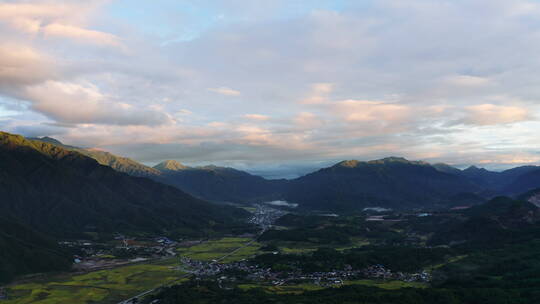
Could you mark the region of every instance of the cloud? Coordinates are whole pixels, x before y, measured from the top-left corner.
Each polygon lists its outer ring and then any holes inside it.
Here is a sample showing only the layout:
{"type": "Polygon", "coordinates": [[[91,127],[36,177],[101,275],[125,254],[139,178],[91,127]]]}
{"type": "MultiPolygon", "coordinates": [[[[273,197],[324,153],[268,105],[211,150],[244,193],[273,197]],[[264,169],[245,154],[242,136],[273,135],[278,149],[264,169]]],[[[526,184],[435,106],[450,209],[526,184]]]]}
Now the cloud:
{"type": "Polygon", "coordinates": [[[108,45],[113,46],[121,46],[120,39],[116,36],[111,34],[98,31],[85,29],[75,26],[55,23],[44,26],[42,29],[43,34],[47,37],[55,37],[70,38],[82,43],[87,43],[108,45]]]}
{"type": "Polygon", "coordinates": [[[19,134],[23,134],[28,137],[58,136],[66,134],[69,132],[65,128],[38,123],[29,123],[31,124],[18,125],[13,128],[13,132],[19,134]]]}
{"type": "Polygon", "coordinates": [[[97,0],[74,3],[59,1],[33,1],[21,3],[0,3],[0,21],[23,33],[33,35],[42,35],[46,38],[53,37],[69,38],[85,44],[93,43],[114,46],[120,46],[119,39],[115,35],[108,33],[85,28],[88,17],[91,13],[107,1],[97,0]]]}
{"type": "MultiPolygon", "coordinates": [[[[124,96],[103,92],[103,87],[111,88],[112,82],[103,82],[89,76],[88,69],[82,67],[86,58],[97,58],[104,54],[99,51],[80,48],[70,43],[115,46],[121,46],[120,39],[114,34],[88,29],[90,17],[105,1],[66,2],[60,1],[29,1],[22,3],[0,3],[0,25],[7,25],[0,29],[0,36],[3,40],[0,44],[0,94],[31,105],[26,108],[43,114],[58,123],[82,124],[87,123],[129,125],[137,125],[144,124],[153,125],[169,123],[170,119],[164,110],[148,104],[142,106],[134,104],[124,96]],[[54,42],[50,41],[52,37],[56,38],[54,42]]],[[[111,73],[101,69],[98,73],[111,73]]]]}
{"type": "Polygon", "coordinates": [[[266,121],[270,119],[270,117],[266,115],[258,114],[245,114],[244,117],[250,120],[261,121],[266,121]]]}
{"type": "Polygon", "coordinates": [[[227,87],[220,87],[216,88],[208,88],[208,91],[214,92],[222,95],[229,96],[237,96],[241,95],[241,92],[227,87]]]}
{"type": "Polygon", "coordinates": [[[346,100],[335,103],[335,110],[347,120],[353,122],[370,122],[374,121],[391,122],[398,122],[404,120],[410,116],[410,107],[403,105],[380,102],[381,101],[357,100],[346,100]]]}
{"type": "Polygon", "coordinates": [[[26,45],[15,44],[11,43],[0,44],[0,87],[7,89],[12,88],[15,86],[30,84],[42,81],[46,79],[54,77],[54,73],[51,70],[51,64],[49,59],[38,51],[26,45]]]}
{"type": "Polygon", "coordinates": [[[515,106],[503,106],[491,104],[481,104],[479,105],[469,106],[465,108],[466,114],[464,118],[459,121],[460,123],[467,124],[484,126],[502,124],[507,124],[526,121],[532,119],[532,116],[527,109],[515,106]]]}
{"type": "Polygon", "coordinates": [[[322,103],[328,100],[328,95],[332,92],[334,88],[334,84],[330,83],[315,83],[311,85],[311,91],[310,95],[306,98],[302,100],[302,103],[309,104],[317,104],[322,103]]]}
{"type": "Polygon", "coordinates": [[[293,121],[295,125],[301,129],[312,129],[312,130],[318,127],[321,127],[324,123],[324,122],[321,118],[314,114],[309,112],[302,112],[300,113],[294,117],[293,121]]]}
{"type": "Polygon", "coordinates": [[[490,80],[486,78],[482,77],[466,75],[458,75],[456,76],[452,76],[448,77],[445,79],[447,84],[455,86],[474,87],[484,86],[490,84],[490,80]]]}
{"type": "Polygon", "coordinates": [[[181,110],[177,111],[177,114],[180,115],[191,115],[194,113],[186,109],[179,109],[181,110]]]}
{"type": "Polygon", "coordinates": [[[59,122],[68,123],[95,123],[125,125],[157,125],[169,122],[170,118],[160,110],[150,107],[143,109],[139,109],[125,103],[110,101],[111,98],[104,95],[100,92],[98,88],[89,84],[85,85],[74,83],[54,81],[48,81],[42,84],[30,86],[26,88],[23,94],[27,99],[32,101],[32,108],[41,113],[43,113],[59,122]]]}

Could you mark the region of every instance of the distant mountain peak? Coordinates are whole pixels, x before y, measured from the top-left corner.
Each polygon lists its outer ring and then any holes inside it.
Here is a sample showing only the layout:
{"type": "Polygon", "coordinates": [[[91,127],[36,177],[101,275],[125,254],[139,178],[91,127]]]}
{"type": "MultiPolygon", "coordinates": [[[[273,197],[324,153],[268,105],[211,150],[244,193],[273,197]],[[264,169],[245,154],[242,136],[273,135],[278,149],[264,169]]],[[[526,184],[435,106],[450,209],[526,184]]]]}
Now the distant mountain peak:
{"type": "Polygon", "coordinates": [[[357,167],[360,162],[357,160],[347,160],[340,162],[336,165],[338,166],[352,168],[357,167]]]}
{"type": "Polygon", "coordinates": [[[186,166],[175,160],[166,160],[153,167],[155,169],[162,171],[177,171],[186,169],[190,168],[186,166]]]}
{"type": "Polygon", "coordinates": [[[30,140],[37,140],[43,142],[49,143],[57,145],[64,145],[63,143],[56,139],[51,137],[45,136],[43,137],[27,138],[30,140]]]}
{"type": "Polygon", "coordinates": [[[338,163],[334,166],[339,167],[355,168],[362,164],[375,165],[380,165],[394,163],[402,163],[420,165],[424,165],[428,164],[428,163],[421,161],[410,161],[405,158],[401,157],[400,157],[390,156],[392,157],[388,157],[380,159],[367,161],[349,160],[342,161],[338,163]]]}
{"type": "Polygon", "coordinates": [[[216,171],[227,172],[239,172],[239,170],[234,169],[234,168],[218,166],[211,164],[210,165],[200,166],[196,167],[196,169],[208,171],[213,171],[218,172],[216,171]]]}
{"type": "Polygon", "coordinates": [[[450,165],[445,163],[437,163],[432,165],[435,169],[441,172],[452,174],[460,174],[461,172],[461,170],[450,165]]]}
{"type": "Polygon", "coordinates": [[[390,163],[395,162],[406,163],[410,163],[412,162],[406,159],[407,158],[400,157],[390,156],[392,157],[388,157],[376,160],[369,161],[368,163],[390,163]]]}
{"type": "Polygon", "coordinates": [[[474,165],[472,165],[470,166],[464,170],[463,170],[465,173],[470,172],[488,172],[488,170],[484,168],[480,168],[474,165]]]}

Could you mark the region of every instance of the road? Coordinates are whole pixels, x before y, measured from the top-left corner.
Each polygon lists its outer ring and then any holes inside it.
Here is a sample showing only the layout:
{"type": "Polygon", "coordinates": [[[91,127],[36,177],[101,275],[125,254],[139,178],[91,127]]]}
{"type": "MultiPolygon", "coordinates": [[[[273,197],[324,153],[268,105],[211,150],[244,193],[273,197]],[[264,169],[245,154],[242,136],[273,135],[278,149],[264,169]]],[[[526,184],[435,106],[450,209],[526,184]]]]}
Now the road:
{"type": "Polygon", "coordinates": [[[193,274],[184,274],[174,281],[168,283],[149,290],[143,292],[129,299],[120,302],[117,304],[133,304],[137,303],[139,299],[147,295],[152,293],[161,288],[166,287],[173,285],[177,282],[192,275],[193,274]]]}
{"type": "MultiPolygon", "coordinates": [[[[157,287],[143,292],[133,297],[123,301],[122,301],[117,304],[132,304],[137,303],[138,299],[143,297],[156,291],[161,288],[171,286],[179,281],[193,275],[188,273],[183,275],[179,277],[175,280],[166,284],[161,285],[157,287]]],[[[257,240],[260,235],[259,233],[255,238],[252,239],[248,242],[226,254],[216,259],[213,263],[217,263],[228,257],[233,255],[240,250],[250,245],[257,240]]]]}
{"type": "MultiPolygon", "coordinates": [[[[259,205],[257,209],[256,215],[262,218],[257,223],[262,227],[261,231],[252,239],[248,242],[215,260],[214,264],[221,261],[228,257],[233,255],[240,250],[248,246],[257,241],[257,240],[268,228],[277,218],[276,216],[270,217],[270,220],[267,213],[272,213],[276,211],[276,209],[265,207],[259,205]]],[[[133,304],[137,303],[139,299],[143,297],[156,291],[161,288],[166,287],[173,285],[177,282],[192,275],[193,274],[184,274],[174,281],[164,284],[152,289],[143,292],[133,297],[123,301],[122,301],[117,304],[133,304]]]]}

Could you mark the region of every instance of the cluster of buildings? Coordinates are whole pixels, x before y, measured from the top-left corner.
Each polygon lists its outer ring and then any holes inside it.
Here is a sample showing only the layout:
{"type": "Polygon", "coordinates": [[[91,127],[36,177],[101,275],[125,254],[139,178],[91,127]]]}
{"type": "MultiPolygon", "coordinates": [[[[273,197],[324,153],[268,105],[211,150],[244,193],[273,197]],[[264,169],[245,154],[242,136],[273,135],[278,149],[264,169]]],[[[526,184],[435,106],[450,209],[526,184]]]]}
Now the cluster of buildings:
{"type": "Polygon", "coordinates": [[[144,239],[129,239],[121,235],[117,235],[114,242],[100,243],[87,240],[65,241],[59,243],[63,246],[73,248],[77,253],[74,257],[74,268],[78,270],[85,271],[96,270],[110,268],[127,264],[176,255],[176,247],[182,244],[165,237],[159,237],[144,239]]]}
{"type": "Polygon", "coordinates": [[[384,267],[383,265],[378,264],[376,265],[372,265],[366,268],[361,271],[362,276],[368,278],[384,279],[389,280],[398,280],[408,282],[429,282],[431,278],[430,274],[426,271],[422,271],[415,273],[392,272],[391,270],[384,267]]]}
{"type": "Polygon", "coordinates": [[[265,270],[258,267],[259,266],[250,265],[244,261],[231,263],[226,263],[208,262],[195,260],[185,257],[180,257],[181,266],[181,270],[185,271],[194,275],[198,278],[206,278],[220,275],[229,270],[242,271],[240,272],[246,273],[247,279],[261,278],[265,278],[270,272],[269,268],[265,270]]]}
{"type": "Polygon", "coordinates": [[[429,282],[431,278],[429,273],[425,271],[414,273],[393,272],[382,265],[373,265],[361,270],[353,270],[351,266],[346,266],[344,270],[325,272],[302,273],[301,271],[287,272],[276,272],[269,268],[262,268],[257,265],[250,264],[245,261],[225,264],[193,260],[186,257],[181,257],[181,269],[190,273],[199,279],[205,279],[217,277],[220,282],[227,281],[234,281],[237,279],[234,274],[242,274],[242,280],[264,282],[271,282],[273,285],[278,286],[288,283],[308,281],[320,286],[328,286],[341,285],[345,281],[349,280],[366,279],[398,280],[408,282],[429,282]],[[227,277],[227,273],[233,274],[227,277]]]}
{"type": "Polygon", "coordinates": [[[253,206],[256,208],[252,214],[249,220],[250,223],[257,225],[261,227],[262,231],[266,231],[276,220],[287,213],[286,211],[274,208],[261,204],[257,204],[253,206]]]}

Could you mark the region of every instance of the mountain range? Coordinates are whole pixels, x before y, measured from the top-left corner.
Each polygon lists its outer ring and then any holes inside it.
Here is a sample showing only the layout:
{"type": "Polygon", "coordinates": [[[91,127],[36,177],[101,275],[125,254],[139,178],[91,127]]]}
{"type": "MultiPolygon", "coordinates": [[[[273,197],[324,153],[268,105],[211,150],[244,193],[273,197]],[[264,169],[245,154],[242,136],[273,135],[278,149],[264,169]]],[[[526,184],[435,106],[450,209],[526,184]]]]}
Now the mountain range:
{"type": "Polygon", "coordinates": [[[269,180],[237,169],[214,166],[190,167],[173,160],[166,160],[153,167],[146,166],[133,160],[102,151],[68,146],[52,138],[46,137],[32,140],[48,142],[83,154],[93,158],[101,164],[109,166],[118,171],[135,176],[144,176],[159,182],[173,186],[203,200],[219,202],[249,203],[276,200],[284,200],[298,204],[301,208],[332,211],[359,210],[368,207],[377,206],[396,209],[416,207],[440,208],[481,203],[498,195],[516,195],[540,187],[540,166],[522,166],[500,172],[491,171],[473,166],[462,170],[443,163],[432,164],[420,161],[411,161],[398,157],[392,157],[371,161],[360,161],[354,160],[342,161],[330,166],[291,180],[281,179],[269,180]]]}
{"type": "Polygon", "coordinates": [[[87,149],[66,145],[53,138],[47,137],[29,139],[44,142],[60,146],[71,151],[75,151],[95,159],[100,164],[111,167],[117,171],[140,177],[147,177],[156,181],[173,186],[201,199],[210,201],[239,203],[258,202],[268,200],[279,199],[287,184],[287,180],[270,180],[231,168],[214,166],[188,167],[174,160],[166,160],[153,167],[146,166],[128,158],[119,156],[103,151],[92,149],[87,149]]]}
{"type": "Polygon", "coordinates": [[[391,157],[383,159],[365,162],[353,160],[341,162],[331,167],[322,169],[292,181],[285,198],[289,201],[316,209],[324,210],[331,206],[331,210],[338,211],[352,210],[372,206],[381,206],[389,208],[433,207],[447,203],[447,199],[460,193],[473,192],[480,190],[475,185],[460,176],[439,171],[428,163],[409,161],[403,158],[391,157]]]}

